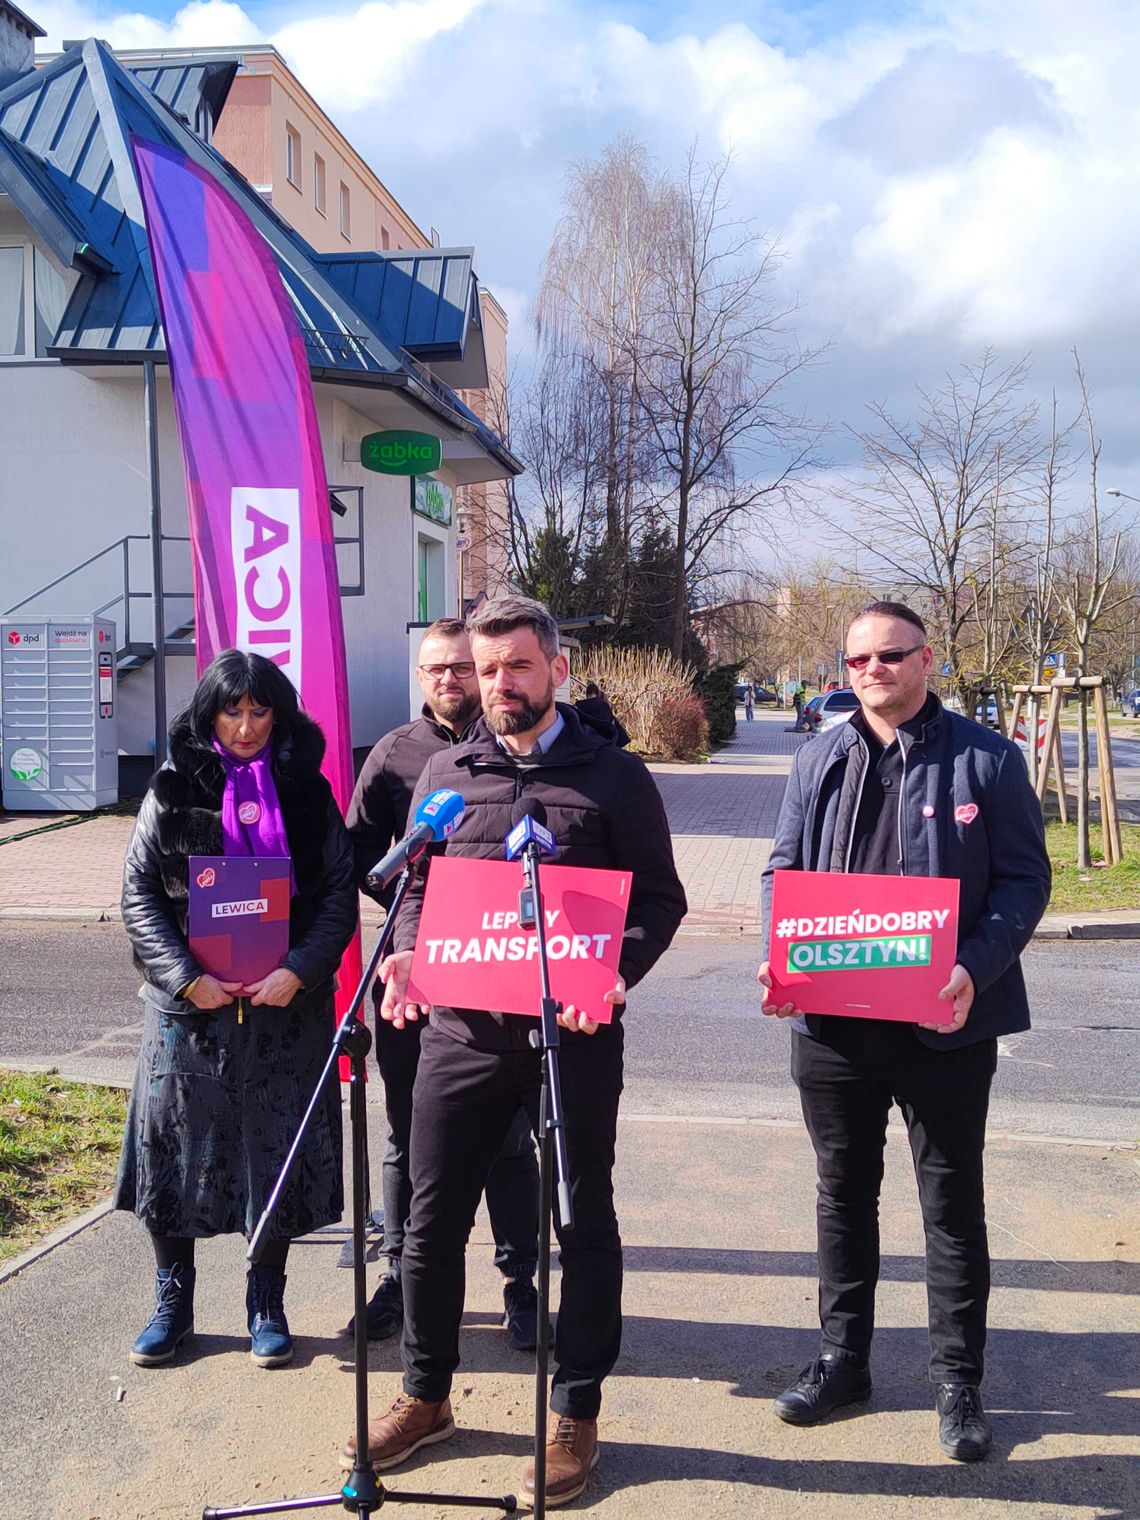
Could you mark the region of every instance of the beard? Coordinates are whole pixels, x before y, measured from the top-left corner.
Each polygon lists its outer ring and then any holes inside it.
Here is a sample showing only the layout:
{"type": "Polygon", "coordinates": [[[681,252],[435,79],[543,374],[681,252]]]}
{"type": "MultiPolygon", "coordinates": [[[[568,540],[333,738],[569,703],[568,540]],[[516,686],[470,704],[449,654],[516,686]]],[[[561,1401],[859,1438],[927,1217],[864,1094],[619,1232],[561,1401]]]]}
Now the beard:
{"type": "Polygon", "coordinates": [[[480,711],[480,698],[478,692],[437,696],[429,705],[437,720],[446,722],[458,731],[464,730],[480,711]]]}
{"type": "Polygon", "coordinates": [[[545,694],[537,703],[519,693],[513,692],[505,694],[522,705],[512,710],[490,705],[485,710],[485,718],[488,726],[494,734],[501,736],[522,734],[536,727],[549,713],[554,701],[554,682],[548,682],[545,694]]]}

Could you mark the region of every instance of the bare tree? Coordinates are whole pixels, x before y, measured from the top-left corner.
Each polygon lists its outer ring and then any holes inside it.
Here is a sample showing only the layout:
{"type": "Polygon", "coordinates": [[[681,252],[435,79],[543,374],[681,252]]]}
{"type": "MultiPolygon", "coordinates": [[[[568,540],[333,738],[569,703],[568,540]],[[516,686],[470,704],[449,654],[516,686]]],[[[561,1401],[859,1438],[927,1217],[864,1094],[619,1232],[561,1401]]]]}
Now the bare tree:
{"type": "MultiPolygon", "coordinates": [[[[1081,398],[1081,417],[1088,439],[1089,495],[1086,506],[1065,540],[1063,569],[1059,579],[1059,602],[1074,647],[1077,677],[1092,675],[1090,653],[1098,625],[1107,614],[1130,600],[1131,589],[1118,580],[1124,535],[1113,514],[1101,510],[1097,473],[1102,443],[1096,433],[1087,379],[1075,348],[1074,361],[1081,398]]],[[[1087,692],[1078,686],[1078,790],[1077,794],[1078,866],[1086,868],[1091,864],[1089,837],[1089,745],[1087,692]]]]}
{"type": "Polygon", "coordinates": [[[863,447],[865,473],[849,482],[844,498],[858,525],[837,521],[832,525],[851,541],[867,548],[875,562],[906,588],[921,595],[953,684],[963,693],[968,682],[963,659],[966,627],[975,609],[969,581],[985,565],[995,513],[1007,513],[1024,500],[1029,475],[1039,456],[1035,406],[1021,399],[1029,365],[1026,359],[1002,366],[988,348],[977,362],[948,377],[939,391],[919,390],[919,414],[914,421],[898,420],[881,402],[869,406],[876,427],[852,434],[863,447]]]}
{"type": "Polygon", "coordinates": [[[605,538],[612,575],[609,611],[622,621],[629,589],[629,564],[639,505],[639,452],[646,430],[640,399],[648,314],[657,277],[654,251],[663,236],[668,201],[666,183],[643,144],[626,134],[610,143],[597,160],[572,166],[563,197],[564,211],[547,255],[536,305],[537,326],[543,341],[561,351],[573,346],[593,369],[605,394],[605,413],[596,441],[597,455],[605,470],[605,538]]]}
{"type": "Polygon", "coordinates": [[[780,257],[773,245],[760,240],[751,222],[731,217],[726,181],[731,160],[725,158],[702,168],[691,149],[683,178],[670,192],[666,234],[659,241],[648,359],[639,378],[639,396],[658,450],[659,516],[669,523],[674,544],[672,652],[679,657],[685,642],[693,578],[706,566],[710,552],[755,522],[760,503],[779,492],[790,475],[807,461],[812,442],[802,421],[782,409],[780,394],[787,381],[814,356],[796,345],[789,324],[794,311],[779,301],[773,284],[780,257]]]}

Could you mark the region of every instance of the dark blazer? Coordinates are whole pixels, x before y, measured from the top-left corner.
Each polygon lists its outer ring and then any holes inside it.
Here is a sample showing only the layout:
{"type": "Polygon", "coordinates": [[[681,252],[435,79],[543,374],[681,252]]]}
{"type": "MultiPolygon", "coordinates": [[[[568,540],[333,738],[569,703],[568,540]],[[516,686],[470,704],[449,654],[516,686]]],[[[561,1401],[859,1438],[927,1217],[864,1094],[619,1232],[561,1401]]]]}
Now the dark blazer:
{"type": "MultiPolygon", "coordinates": [[[[140,810],[125,860],[122,902],[123,920],[150,1000],[175,1011],[194,1010],[176,995],[202,972],[187,944],[189,856],[224,853],[221,814],[225,775],[220,757],[185,724],[177,722],[170,736],[171,760],[155,775],[140,810]]],[[[357,922],[357,902],[349,838],[327,781],[319,771],[326,743],[315,722],[301,714],[293,735],[275,747],[272,769],[286,829],[297,889],[290,908],[289,951],[282,965],[296,973],[307,993],[326,990],[357,922]]]]}
{"type": "MultiPolygon", "coordinates": [[[[558,704],[566,725],[548,753],[515,760],[504,752],[481,718],[466,742],[429,759],[413,796],[412,808],[437,787],[453,789],[463,796],[467,811],[443,849],[448,855],[502,860],[516,802],[530,795],[541,800],[557,847],[551,863],[630,870],[633,877],[619,970],[630,989],[644,977],[671,941],[687,909],[685,894],[676,872],[667,820],[657,785],[641,759],[623,751],[580,720],[573,707],[558,704]]],[[[452,1037],[484,1049],[526,1047],[530,1021],[493,1012],[435,1008],[432,1020],[452,1037]]],[[[422,871],[411,886],[395,930],[396,949],[414,946],[424,888],[422,871]]]]}
{"type": "MultiPolygon", "coordinates": [[[[1020,751],[1013,743],[974,722],[948,711],[933,696],[912,733],[899,729],[905,762],[899,809],[904,875],[957,877],[960,884],[958,960],[972,976],[977,994],[966,1025],[957,1034],[944,1036],[915,1027],[916,1037],[934,1048],[945,1049],[1029,1028],[1029,1006],[1019,959],[1048,903],[1052,883],[1041,812],[1020,751]]],[[[857,717],[803,745],[797,752],[779,815],[773,847],[762,878],[762,943],[769,954],[772,874],[776,869],[843,871],[869,752],[857,717]]],[[[800,1033],[819,1033],[817,1015],[795,1023],[800,1033]]]]}

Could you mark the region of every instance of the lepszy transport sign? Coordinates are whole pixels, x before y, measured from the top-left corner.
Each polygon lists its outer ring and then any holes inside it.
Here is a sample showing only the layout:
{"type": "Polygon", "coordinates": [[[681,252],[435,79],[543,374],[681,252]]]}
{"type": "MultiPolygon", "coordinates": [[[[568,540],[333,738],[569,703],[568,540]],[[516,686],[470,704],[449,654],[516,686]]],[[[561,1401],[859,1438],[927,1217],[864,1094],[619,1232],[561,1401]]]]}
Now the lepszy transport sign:
{"type": "MultiPolygon", "coordinates": [[[[537,932],[519,925],[519,889],[524,878],[518,863],[438,856],[431,861],[410,978],[409,999],[423,1003],[539,1016],[541,995],[537,932]]],[[[551,865],[542,867],[541,880],[552,996],[598,1022],[611,1022],[613,1009],[602,998],[616,983],[632,876],[630,872],[551,865]]]]}
{"type": "Polygon", "coordinates": [[[959,884],[956,879],[787,871],[774,872],[769,959],[773,988],[768,1000],[778,1004],[790,1002],[805,1012],[928,1023],[951,1023],[952,1006],[937,996],[948,980],[956,957],[959,884]]]}
{"type": "Polygon", "coordinates": [[[439,469],[442,461],[442,444],[440,439],[424,433],[406,430],[387,430],[366,435],[362,438],[360,459],[363,467],[381,473],[396,475],[416,475],[427,474],[439,469]]]}

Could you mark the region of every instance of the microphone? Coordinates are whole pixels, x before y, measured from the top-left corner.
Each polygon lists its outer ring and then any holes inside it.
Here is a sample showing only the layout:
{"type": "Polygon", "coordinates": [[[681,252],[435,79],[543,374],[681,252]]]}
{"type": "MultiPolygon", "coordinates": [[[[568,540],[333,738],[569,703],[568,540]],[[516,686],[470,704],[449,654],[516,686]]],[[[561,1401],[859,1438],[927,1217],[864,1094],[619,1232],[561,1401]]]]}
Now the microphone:
{"type": "Polygon", "coordinates": [[[371,890],[378,891],[389,885],[406,867],[419,859],[430,844],[443,841],[454,831],[464,816],[465,806],[462,796],[453,790],[440,789],[427,796],[416,811],[414,827],[366,874],[366,883],[371,890]]]}
{"type": "Polygon", "coordinates": [[[507,860],[514,860],[531,846],[537,853],[554,854],[556,847],[554,837],[545,826],[548,817],[543,802],[535,797],[521,798],[516,800],[512,812],[512,827],[504,842],[507,860]]]}

